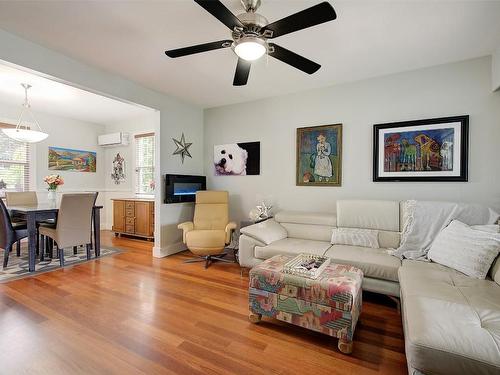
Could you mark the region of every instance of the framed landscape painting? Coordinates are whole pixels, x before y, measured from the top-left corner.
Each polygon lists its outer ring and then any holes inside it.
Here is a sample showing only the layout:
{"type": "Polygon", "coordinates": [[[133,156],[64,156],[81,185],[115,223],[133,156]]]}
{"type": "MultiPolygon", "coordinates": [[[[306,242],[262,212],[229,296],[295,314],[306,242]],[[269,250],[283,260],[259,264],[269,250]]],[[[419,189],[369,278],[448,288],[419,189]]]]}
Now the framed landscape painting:
{"type": "Polygon", "coordinates": [[[96,153],[91,151],[86,151],[62,148],[54,147],[49,147],[48,152],[48,169],[51,170],[74,171],[79,172],[96,172],[96,153]]]}
{"type": "Polygon", "coordinates": [[[374,125],[374,134],[373,181],[468,181],[468,129],[469,115],[392,123],[374,125]]]}
{"type": "Polygon", "coordinates": [[[342,148],[342,124],[329,125],[300,128],[297,129],[296,172],[296,184],[300,186],[341,186],[342,148]]]}

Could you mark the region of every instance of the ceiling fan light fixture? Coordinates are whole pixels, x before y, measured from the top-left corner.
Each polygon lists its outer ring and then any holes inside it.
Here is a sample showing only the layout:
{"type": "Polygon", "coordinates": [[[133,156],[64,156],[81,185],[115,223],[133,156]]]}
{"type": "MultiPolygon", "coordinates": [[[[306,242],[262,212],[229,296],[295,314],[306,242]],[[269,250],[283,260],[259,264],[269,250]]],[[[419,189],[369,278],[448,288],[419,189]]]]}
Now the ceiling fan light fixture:
{"type": "Polygon", "coordinates": [[[245,36],[237,41],[235,44],[234,50],[237,56],[247,61],[253,61],[257,60],[263,56],[267,51],[267,46],[265,41],[257,37],[253,37],[245,36]]]}

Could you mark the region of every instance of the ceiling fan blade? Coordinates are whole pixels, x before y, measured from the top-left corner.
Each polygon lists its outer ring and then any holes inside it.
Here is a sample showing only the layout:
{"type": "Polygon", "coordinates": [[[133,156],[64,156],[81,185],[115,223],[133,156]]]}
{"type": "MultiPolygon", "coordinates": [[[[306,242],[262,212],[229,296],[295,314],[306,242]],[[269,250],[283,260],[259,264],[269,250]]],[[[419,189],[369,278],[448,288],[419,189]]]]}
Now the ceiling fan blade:
{"type": "Polygon", "coordinates": [[[239,58],[237,63],[236,70],[233,82],[233,86],[241,86],[246,85],[248,80],[251,64],[250,62],[243,59],[239,58]]]}
{"type": "Polygon", "coordinates": [[[309,74],[314,73],[322,66],[312,61],[289,50],[279,46],[273,43],[269,43],[269,46],[274,48],[274,52],[269,52],[269,55],[279,60],[296,68],[309,74]]]}
{"type": "Polygon", "coordinates": [[[326,22],[331,21],[336,19],[336,12],[330,3],[326,2],[321,3],[272,23],[264,27],[262,31],[271,30],[273,35],[269,38],[274,38],[310,27],[326,22]]]}
{"type": "Polygon", "coordinates": [[[228,28],[232,30],[236,27],[244,27],[240,20],[228,9],[218,0],[193,0],[211,14],[221,22],[225,24],[228,28]]]}
{"type": "Polygon", "coordinates": [[[207,43],[182,48],[166,51],[165,52],[166,55],[172,58],[175,58],[193,54],[224,48],[230,47],[233,41],[231,40],[223,40],[207,43]]]}

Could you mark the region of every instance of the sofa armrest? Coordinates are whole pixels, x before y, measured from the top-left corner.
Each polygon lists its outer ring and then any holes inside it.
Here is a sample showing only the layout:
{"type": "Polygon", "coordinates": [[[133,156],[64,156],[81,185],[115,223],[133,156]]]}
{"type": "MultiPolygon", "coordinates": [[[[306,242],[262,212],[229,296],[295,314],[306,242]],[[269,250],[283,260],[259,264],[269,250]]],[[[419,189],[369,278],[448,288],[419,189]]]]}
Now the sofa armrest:
{"type": "Polygon", "coordinates": [[[226,244],[229,244],[231,242],[231,238],[232,232],[236,229],[237,225],[235,222],[230,222],[226,225],[225,229],[226,235],[226,241],[225,239],[226,244]]]}
{"type": "Polygon", "coordinates": [[[243,234],[239,236],[239,243],[238,260],[241,267],[251,268],[264,261],[255,257],[255,246],[263,247],[267,245],[253,238],[243,234]]]}
{"type": "Polygon", "coordinates": [[[183,243],[186,244],[186,234],[194,229],[194,223],[192,222],[184,222],[180,224],[178,224],[177,228],[183,230],[183,243]]]}
{"type": "Polygon", "coordinates": [[[288,234],[285,228],[274,220],[270,219],[263,222],[248,226],[240,229],[240,233],[244,234],[261,242],[267,245],[271,243],[282,239],[287,238],[288,234]]]}

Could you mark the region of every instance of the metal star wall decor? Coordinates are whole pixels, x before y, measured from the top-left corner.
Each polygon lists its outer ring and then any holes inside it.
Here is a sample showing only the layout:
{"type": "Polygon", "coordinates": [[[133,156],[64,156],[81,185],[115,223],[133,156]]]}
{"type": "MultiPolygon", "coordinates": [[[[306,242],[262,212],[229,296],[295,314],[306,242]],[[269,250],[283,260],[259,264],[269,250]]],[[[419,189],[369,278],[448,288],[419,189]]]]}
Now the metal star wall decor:
{"type": "Polygon", "coordinates": [[[179,155],[181,156],[182,164],[184,161],[185,156],[192,157],[188,149],[192,144],[185,141],[185,137],[183,132],[180,141],[173,138],[172,139],[176,146],[177,147],[173,154],[174,155],[179,155]]]}

